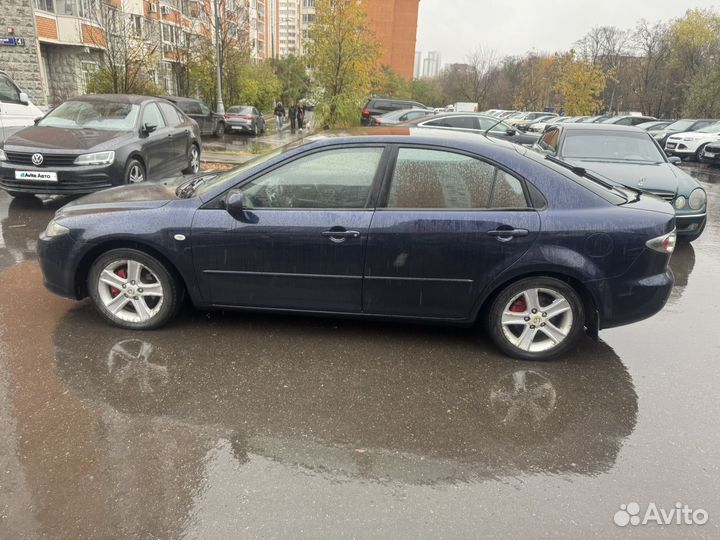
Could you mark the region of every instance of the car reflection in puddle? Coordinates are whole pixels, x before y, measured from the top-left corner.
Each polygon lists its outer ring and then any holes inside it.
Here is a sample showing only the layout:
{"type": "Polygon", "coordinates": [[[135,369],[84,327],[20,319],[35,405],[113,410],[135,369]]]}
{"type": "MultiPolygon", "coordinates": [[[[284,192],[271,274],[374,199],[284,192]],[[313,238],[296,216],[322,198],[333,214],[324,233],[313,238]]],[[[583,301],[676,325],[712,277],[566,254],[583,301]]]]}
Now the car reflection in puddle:
{"type": "MultiPolygon", "coordinates": [[[[137,334],[106,326],[87,305],[68,313],[57,327],[54,338],[58,372],[66,385],[87,403],[110,407],[129,419],[154,417],[161,422],[182,422],[204,431],[218,429],[230,442],[239,464],[259,455],[303,470],[331,473],[334,478],[422,484],[440,484],[538,472],[593,475],[609,469],[636,423],[637,398],[629,373],[609,346],[584,339],[573,356],[550,363],[517,362],[505,358],[467,331],[295,318],[227,315],[214,317],[190,315],[167,331],[137,334]],[[76,340],[80,334],[94,336],[87,340],[76,340]]],[[[142,445],[142,437],[125,441],[129,445],[142,445]]]]}

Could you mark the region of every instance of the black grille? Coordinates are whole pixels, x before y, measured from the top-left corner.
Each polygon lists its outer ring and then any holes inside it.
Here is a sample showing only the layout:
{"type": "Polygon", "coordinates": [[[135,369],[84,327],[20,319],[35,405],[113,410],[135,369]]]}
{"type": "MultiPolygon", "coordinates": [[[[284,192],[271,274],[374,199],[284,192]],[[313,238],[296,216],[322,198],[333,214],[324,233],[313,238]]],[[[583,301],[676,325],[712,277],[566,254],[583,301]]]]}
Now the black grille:
{"type": "MultiPolygon", "coordinates": [[[[39,152],[43,157],[43,163],[39,166],[44,168],[55,167],[63,167],[72,166],[77,156],[75,155],[51,154],[46,154],[39,152]]],[[[9,163],[25,165],[35,167],[32,161],[32,157],[36,152],[18,152],[6,151],[7,159],[9,163]]]]}
{"type": "Polygon", "coordinates": [[[651,191],[647,192],[651,193],[656,196],[661,198],[666,201],[672,203],[675,197],[675,193],[671,192],[651,191]]]}

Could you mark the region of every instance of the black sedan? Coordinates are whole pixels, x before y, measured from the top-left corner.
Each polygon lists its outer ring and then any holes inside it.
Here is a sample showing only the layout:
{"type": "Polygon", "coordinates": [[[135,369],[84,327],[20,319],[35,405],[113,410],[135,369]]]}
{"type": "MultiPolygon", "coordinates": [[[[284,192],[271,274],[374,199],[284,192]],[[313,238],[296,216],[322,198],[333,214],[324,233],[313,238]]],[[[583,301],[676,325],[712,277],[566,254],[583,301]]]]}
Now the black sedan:
{"type": "Polygon", "coordinates": [[[220,137],[224,133],[226,126],[225,119],[223,115],[212,111],[206,104],[199,100],[191,98],[172,96],[163,96],[163,98],[171,102],[185,114],[192,119],[198,124],[202,136],[207,136],[220,137]]]}
{"type": "Polygon", "coordinates": [[[496,138],[523,145],[532,145],[538,141],[539,134],[525,133],[511,126],[497,118],[476,113],[449,113],[428,117],[421,118],[401,125],[427,128],[446,129],[483,133],[490,137],[496,138]]]}
{"type": "Polygon", "coordinates": [[[200,160],[200,136],[197,124],[168,102],[157,98],[127,95],[97,95],[72,99],[55,108],[35,125],[19,131],[5,141],[0,151],[0,186],[13,196],[41,194],[84,194],[115,186],[159,179],[181,173],[198,173],[200,160]]]}

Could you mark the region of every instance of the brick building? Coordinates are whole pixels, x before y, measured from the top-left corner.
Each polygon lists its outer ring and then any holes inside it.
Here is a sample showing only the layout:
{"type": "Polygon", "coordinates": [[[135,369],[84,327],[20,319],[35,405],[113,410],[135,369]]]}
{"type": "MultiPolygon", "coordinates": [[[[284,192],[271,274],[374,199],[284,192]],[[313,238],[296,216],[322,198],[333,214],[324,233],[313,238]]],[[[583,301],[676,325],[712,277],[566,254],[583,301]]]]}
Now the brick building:
{"type": "Polygon", "coordinates": [[[368,14],[368,20],[369,26],[375,34],[382,47],[381,63],[390,66],[397,74],[410,81],[413,77],[419,4],[419,0],[363,0],[368,14]]]}

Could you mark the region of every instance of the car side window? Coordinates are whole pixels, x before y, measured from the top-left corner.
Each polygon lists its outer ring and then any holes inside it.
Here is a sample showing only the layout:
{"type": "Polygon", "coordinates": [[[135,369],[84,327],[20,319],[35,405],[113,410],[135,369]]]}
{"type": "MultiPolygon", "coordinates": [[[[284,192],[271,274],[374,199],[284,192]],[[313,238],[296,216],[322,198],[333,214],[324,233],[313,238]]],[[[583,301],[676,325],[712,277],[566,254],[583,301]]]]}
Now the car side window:
{"type": "Polygon", "coordinates": [[[186,114],[193,115],[203,115],[202,109],[199,103],[195,102],[189,102],[185,104],[183,109],[186,114]]]}
{"type": "Polygon", "coordinates": [[[163,118],[158,107],[155,103],[149,103],[145,108],[143,112],[142,121],[143,126],[147,125],[151,125],[156,127],[157,130],[165,126],[165,123],[163,118]]]}
{"type": "Polygon", "coordinates": [[[159,106],[168,125],[175,126],[182,124],[183,120],[176,109],[171,105],[167,103],[159,103],[159,106]]]}
{"type": "Polygon", "coordinates": [[[245,195],[248,208],[267,209],[361,209],[366,207],[370,192],[384,148],[380,147],[368,147],[366,148],[348,148],[327,150],[297,159],[270,172],[246,184],[242,189],[245,195]]]}
{"type": "Polygon", "coordinates": [[[200,103],[199,106],[202,114],[206,116],[210,116],[212,114],[211,111],[204,103],[200,103]]]}
{"type": "Polygon", "coordinates": [[[0,74],[0,101],[7,102],[19,103],[20,101],[19,91],[12,81],[6,76],[0,74]]]}
{"type": "Polygon", "coordinates": [[[463,210],[497,208],[527,208],[527,203],[520,181],[489,163],[465,155],[447,151],[424,149],[400,148],[395,166],[386,207],[392,209],[444,209],[463,210]]]}
{"type": "Polygon", "coordinates": [[[553,154],[553,155],[557,154],[559,135],[560,132],[559,129],[551,129],[545,132],[538,142],[538,145],[544,150],[553,154]]]}

